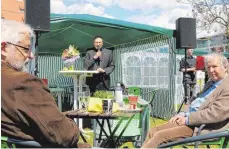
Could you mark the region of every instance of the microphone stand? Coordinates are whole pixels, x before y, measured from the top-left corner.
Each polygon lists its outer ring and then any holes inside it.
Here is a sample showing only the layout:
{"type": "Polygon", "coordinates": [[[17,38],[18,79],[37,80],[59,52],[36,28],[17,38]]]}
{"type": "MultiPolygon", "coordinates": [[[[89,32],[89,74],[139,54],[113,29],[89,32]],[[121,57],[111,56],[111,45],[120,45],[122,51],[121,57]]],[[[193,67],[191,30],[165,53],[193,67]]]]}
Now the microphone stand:
{"type": "Polygon", "coordinates": [[[185,92],[184,98],[181,104],[178,109],[177,114],[180,112],[184,103],[187,103],[188,98],[189,98],[187,94],[187,81],[186,77],[187,71],[187,48],[185,48],[185,69],[183,79],[184,77],[184,94],[185,92]]]}

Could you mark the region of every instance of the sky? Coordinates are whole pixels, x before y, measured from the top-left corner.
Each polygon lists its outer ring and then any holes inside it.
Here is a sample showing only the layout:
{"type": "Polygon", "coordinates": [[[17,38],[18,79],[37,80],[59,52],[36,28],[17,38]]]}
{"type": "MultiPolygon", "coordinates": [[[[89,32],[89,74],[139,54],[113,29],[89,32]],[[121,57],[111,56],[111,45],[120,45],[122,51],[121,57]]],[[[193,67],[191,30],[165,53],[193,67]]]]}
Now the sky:
{"type": "MultiPolygon", "coordinates": [[[[172,29],[175,29],[176,25],[175,24],[176,20],[181,17],[192,17],[192,8],[190,4],[179,3],[174,0],[51,0],[51,13],[64,14],[88,14],[115,19],[144,24],[172,29]]],[[[216,34],[214,31],[206,32],[208,31],[201,31],[197,30],[197,37],[201,37],[210,36],[216,34]]]]}

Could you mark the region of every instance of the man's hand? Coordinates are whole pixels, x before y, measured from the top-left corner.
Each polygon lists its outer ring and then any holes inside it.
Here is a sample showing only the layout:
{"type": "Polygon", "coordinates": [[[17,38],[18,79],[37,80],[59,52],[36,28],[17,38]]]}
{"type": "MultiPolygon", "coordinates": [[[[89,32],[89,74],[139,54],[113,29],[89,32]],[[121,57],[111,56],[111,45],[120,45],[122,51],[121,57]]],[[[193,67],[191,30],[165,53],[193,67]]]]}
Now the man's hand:
{"type": "Polygon", "coordinates": [[[178,125],[186,125],[186,117],[183,116],[181,117],[176,121],[178,125]]]}
{"type": "Polygon", "coordinates": [[[169,121],[169,123],[173,123],[171,124],[177,123],[175,122],[179,119],[179,115],[176,115],[172,117],[169,121]]]}
{"type": "Polygon", "coordinates": [[[104,73],[106,71],[104,70],[105,69],[99,68],[96,70],[100,73],[104,73]]]}
{"type": "MultiPolygon", "coordinates": [[[[196,67],[191,67],[193,68],[187,68],[187,72],[193,71],[194,73],[196,69],[194,68],[196,67]]],[[[181,71],[184,72],[185,72],[185,68],[182,68],[181,71]]]]}
{"type": "Polygon", "coordinates": [[[99,49],[96,53],[96,56],[95,54],[94,59],[98,59],[96,58],[101,57],[101,53],[102,54],[100,50],[99,49]]]}
{"type": "MultiPolygon", "coordinates": [[[[183,67],[182,72],[185,72],[185,68],[184,69],[183,67]]],[[[188,73],[189,69],[189,68],[187,68],[186,70],[188,73]]]]}
{"type": "Polygon", "coordinates": [[[169,122],[173,124],[175,123],[179,125],[185,125],[185,117],[181,115],[176,115],[170,119],[169,122]]]}

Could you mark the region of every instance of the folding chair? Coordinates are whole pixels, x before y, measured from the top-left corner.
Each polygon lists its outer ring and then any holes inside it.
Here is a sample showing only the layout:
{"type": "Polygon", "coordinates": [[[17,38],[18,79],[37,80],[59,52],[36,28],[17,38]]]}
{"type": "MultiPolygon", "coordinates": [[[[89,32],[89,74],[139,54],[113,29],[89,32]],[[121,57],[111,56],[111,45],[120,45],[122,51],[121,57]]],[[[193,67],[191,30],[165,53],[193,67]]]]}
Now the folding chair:
{"type": "MultiPolygon", "coordinates": [[[[118,137],[123,129],[126,125],[128,121],[129,120],[123,120],[119,128],[116,132],[114,136],[118,138],[118,142],[117,141],[116,147],[120,147],[123,144],[127,142],[132,142],[134,146],[139,148],[142,144],[145,139],[147,133],[149,128],[150,122],[151,109],[153,106],[152,102],[153,102],[154,99],[157,91],[157,89],[155,89],[151,91],[143,94],[147,94],[152,93],[151,98],[149,101],[145,101],[145,99],[140,105],[140,106],[145,108],[144,112],[140,115],[141,114],[136,114],[131,121],[128,126],[123,133],[121,138],[119,138],[118,137]]],[[[141,88],[137,87],[129,87],[128,89],[128,93],[133,95],[140,96],[141,96],[141,88]]],[[[112,130],[115,128],[119,121],[117,120],[113,120],[112,126],[112,130]]],[[[108,128],[105,128],[105,129],[108,135],[109,133],[108,128]]],[[[97,128],[96,134],[98,135],[99,130],[97,128]]],[[[100,143],[103,144],[103,143],[104,142],[100,143]]]]}
{"type": "MultiPolygon", "coordinates": [[[[225,141],[229,142],[228,141],[228,138],[222,137],[220,138],[216,138],[209,140],[205,140],[198,142],[195,143],[195,148],[198,148],[199,145],[206,145],[208,149],[209,147],[210,149],[210,145],[217,145],[220,147],[218,148],[223,148],[225,141]]],[[[204,124],[200,126],[198,130],[197,136],[200,136],[200,134],[202,130],[206,125],[204,124]]]]}
{"type": "MultiPolygon", "coordinates": [[[[55,147],[55,148],[59,146],[51,146],[47,144],[48,145],[42,145],[35,141],[31,141],[25,140],[16,139],[4,136],[1,136],[1,148],[45,148],[43,147],[47,148],[51,148],[55,147]]],[[[85,138],[81,132],[80,131],[80,135],[82,139],[86,144],[87,142],[85,138]]]]}
{"type": "MultiPolygon", "coordinates": [[[[202,145],[206,145],[207,148],[212,148],[209,146],[214,145],[216,145],[221,149],[223,148],[225,142],[228,141],[228,138],[222,137],[218,138],[214,138],[209,140],[204,140],[193,143],[195,144],[191,143],[190,143],[182,145],[184,148],[187,148],[187,146],[195,146],[195,148],[198,148],[199,145],[204,146],[202,145]]],[[[200,134],[202,130],[202,129],[207,125],[203,124],[199,127],[197,134],[197,136],[198,136],[202,135],[200,134]]]]}
{"type": "MultiPolygon", "coordinates": [[[[132,142],[134,147],[138,148],[141,147],[142,144],[145,139],[146,135],[147,131],[148,132],[150,120],[150,115],[149,108],[150,107],[146,106],[141,114],[139,113],[135,115],[131,121],[126,129],[124,129],[124,131],[121,137],[120,136],[121,132],[126,125],[128,120],[124,120],[121,124],[119,128],[116,132],[114,136],[116,137],[116,142],[117,142],[116,146],[119,147],[123,145],[124,143],[128,142],[132,142]]],[[[113,124],[113,128],[117,125],[118,121],[116,119],[113,124]]]]}
{"type": "MultiPolygon", "coordinates": [[[[153,106],[153,102],[155,98],[156,92],[157,94],[157,89],[155,89],[149,92],[142,94],[141,93],[141,88],[137,87],[129,87],[128,89],[128,93],[135,95],[140,96],[151,93],[151,98],[149,101],[145,101],[140,104],[140,107],[144,107],[145,109],[142,115],[138,114],[133,118],[129,126],[125,131],[119,143],[119,146],[126,142],[133,142],[133,146],[138,148],[141,147],[142,144],[146,137],[147,133],[149,129],[150,123],[150,116],[153,116],[151,112],[152,111],[151,109],[153,106]]],[[[117,136],[121,132],[117,132],[117,136]]]]}
{"type": "Polygon", "coordinates": [[[128,87],[128,94],[133,95],[140,96],[141,94],[141,88],[137,87],[128,87]]]}
{"type": "Polygon", "coordinates": [[[154,102],[156,94],[158,90],[159,89],[154,89],[151,91],[147,92],[143,94],[142,95],[142,96],[147,94],[151,93],[151,98],[150,99],[146,104],[150,105],[149,106],[150,115],[153,119],[154,123],[155,121],[154,120],[154,116],[152,112],[153,104],[153,100],[154,102]]]}
{"type": "Polygon", "coordinates": [[[42,146],[38,143],[39,142],[33,141],[22,140],[14,139],[10,138],[5,136],[1,136],[1,148],[38,148],[42,146]]]}
{"type": "MultiPolygon", "coordinates": [[[[177,141],[172,142],[165,144],[159,145],[158,148],[165,148],[172,147],[180,145],[194,142],[198,142],[216,138],[226,138],[226,139],[223,143],[222,149],[223,148],[227,148],[229,146],[228,143],[229,133],[229,129],[223,131],[212,133],[206,134],[198,136],[191,137],[187,138],[177,141]]],[[[199,145],[198,143],[195,147],[196,148],[198,148],[198,144],[199,145]]]]}
{"type": "MultiPolygon", "coordinates": [[[[118,148],[127,142],[132,142],[134,146],[136,146],[142,142],[145,138],[146,137],[144,137],[149,127],[149,111],[147,106],[146,108],[142,113],[138,113],[129,119],[123,119],[120,124],[120,120],[113,120],[111,124],[111,128],[112,132],[115,130],[116,130],[114,134],[110,143],[107,143],[107,140],[105,141],[102,141],[100,145],[98,146],[102,146],[108,148],[118,148]]],[[[109,129],[108,129],[105,124],[105,128],[104,128],[107,135],[109,136],[111,135],[109,129]]],[[[98,135],[100,132],[101,131],[97,129],[96,134],[98,135]]],[[[98,140],[102,139],[103,140],[103,138],[103,137],[98,140]]],[[[140,146],[141,145],[137,146],[140,147],[140,146]]]]}

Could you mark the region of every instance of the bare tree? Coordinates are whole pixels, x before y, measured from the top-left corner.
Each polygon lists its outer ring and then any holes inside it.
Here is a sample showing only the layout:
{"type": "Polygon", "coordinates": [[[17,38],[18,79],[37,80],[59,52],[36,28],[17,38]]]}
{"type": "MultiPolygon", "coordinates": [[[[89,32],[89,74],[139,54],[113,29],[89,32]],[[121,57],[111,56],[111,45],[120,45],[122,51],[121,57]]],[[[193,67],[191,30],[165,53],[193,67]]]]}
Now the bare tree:
{"type": "Polygon", "coordinates": [[[200,30],[204,30],[208,31],[213,29],[216,32],[222,33],[226,35],[229,40],[229,0],[176,0],[177,2],[191,4],[193,8],[192,10],[193,16],[197,21],[197,28],[200,30]]]}

